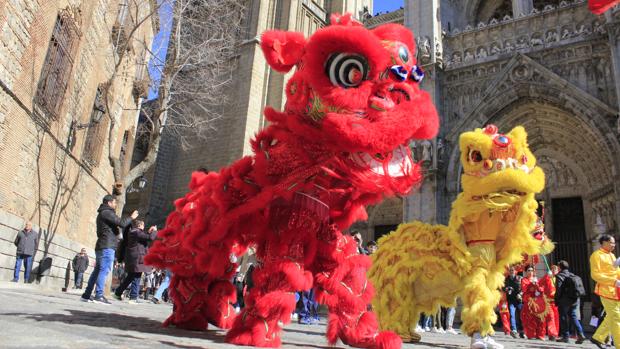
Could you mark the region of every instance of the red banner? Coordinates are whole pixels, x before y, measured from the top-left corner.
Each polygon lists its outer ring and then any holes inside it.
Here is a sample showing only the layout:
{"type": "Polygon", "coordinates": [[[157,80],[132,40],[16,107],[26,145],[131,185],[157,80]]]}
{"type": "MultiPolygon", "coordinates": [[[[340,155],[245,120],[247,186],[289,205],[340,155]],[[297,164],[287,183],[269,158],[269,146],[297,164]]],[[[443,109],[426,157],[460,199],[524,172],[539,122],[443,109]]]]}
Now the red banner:
{"type": "Polygon", "coordinates": [[[620,0],[589,0],[589,3],[588,3],[590,11],[598,15],[602,14],[610,8],[620,3],[620,0]]]}

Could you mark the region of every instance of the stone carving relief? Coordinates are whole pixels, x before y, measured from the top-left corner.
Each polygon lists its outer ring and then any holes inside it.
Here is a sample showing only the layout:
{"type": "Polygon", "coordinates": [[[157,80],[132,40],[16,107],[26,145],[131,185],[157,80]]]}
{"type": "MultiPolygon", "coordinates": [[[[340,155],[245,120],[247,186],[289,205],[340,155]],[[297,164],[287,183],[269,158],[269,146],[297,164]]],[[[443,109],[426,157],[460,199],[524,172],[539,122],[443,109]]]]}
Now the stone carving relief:
{"type": "Polygon", "coordinates": [[[596,19],[593,23],[593,33],[603,35],[607,33],[607,30],[606,30],[604,25],[603,25],[597,20],[596,19]]]}
{"type": "Polygon", "coordinates": [[[592,32],[589,25],[587,24],[581,24],[577,30],[575,32],[575,36],[589,36],[592,32]]]}
{"type": "Polygon", "coordinates": [[[553,43],[557,41],[558,41],[558,35],[556,31],[554,30],[549,30],[546,35],[545,38],[545,42],[549,43],[553,43]]]}
{"type": "Polygon", "coordinates": [[[563,27],[565,28],[562,28],[562,34],[561,39],[563,40],[570,39],[572,36],[571,30],[567,27],[563,27]]]}
{"type": "Polygon", "coordinates": [[[497,55],[501,53],[501,49],[500,45],[496,42],[493,42],[491,45],[490,54],[493,55],[497,55]]]}
{"type": "Polygon", "coordinates": [[[544,44],[542,37],[542,34],[538,33],[534,33],[531,38],[530,41],[531,48],[532,47],[545,45],[544,44]]]}
{"type": "Polygon", "coordinates": [[[430,38],[427,36],[423,36],[425,37],[418,38],[418,42],[417,44],[419,51],[419,59],[423,64],[428,63],[430,62],[431,58],[431,51],[430,38]]]}
{"type": "Polygon", "coordinates": [[[529,45],[527,36],[522,36],[518,38],[515,46],[516,50],[522,50],[528,48],[529,45]]]}
{"type": "MultiPolygon", "coordinates": [[[[467,31],[456,35],[454,31],[446,35],[442,46],[452,53],[458,52],[462,53],[460,57],[452,55],[446,63],[447,69],[455,65],[464,66],[479,59],[513,53],[514,51],[527,52],[559,46],[568,42],[573,43],[588,41],[592,38],[607,35],[608,28],[600,18],[593,18],[585,6],[575,8],[572,4],[582,4],[585,0],[574,0],[567,6],[555,8],[551,5],[546,6],[546,11],[529,14],[525,22],[521,19],[517,20],[510,18],[493,26],[480,27],[476,28],[466,27],[467,31]],[[541,23],[548,24],[535,32],[525,33],[521,30],[515,30],[515,28],[528,28],[541,27],[533,22],[530,26],[527,21],[531,18],[539,23],[540,16],[551,17],[541,23]],[[574,24],[558,25],[563,22],[563,13],[573,15],[578,12],[574,24]],[[488,43],[481,47],[480,43],[488,43]]],[[[614,32],[620,41],[620,24],[614,32]]]]}
{"type": "Polygon", "coordinates": [[[472,61],[474,58],[474,56],[471,49],[465,52],[464,61],[465,62],[472,61]]]}
{"type": "Polygon", "coordinates": [[[556,189],[570,188],[579,185],[579,181],[574,171],[567,166],[565,164],[554,158],[543,155],[537,157],[538,161],[545,172],[546,178],[546,187],[556,189]]]}
{"type": "Polygon", "coordinates": [[[457,64],[462,62],[462,57],[460,52],[454,52],[450,61],[451,64],[457,64]]]}
{"type": "Polygon", "coordinates": [[[605,232],[617,233],[617,223],[614,219],[615,213],[615,205],[613,191],[601,196],[594,198],[591,202],[591,206],[594,212],[594,217],[600,217],[605,227],[605,232]]]}

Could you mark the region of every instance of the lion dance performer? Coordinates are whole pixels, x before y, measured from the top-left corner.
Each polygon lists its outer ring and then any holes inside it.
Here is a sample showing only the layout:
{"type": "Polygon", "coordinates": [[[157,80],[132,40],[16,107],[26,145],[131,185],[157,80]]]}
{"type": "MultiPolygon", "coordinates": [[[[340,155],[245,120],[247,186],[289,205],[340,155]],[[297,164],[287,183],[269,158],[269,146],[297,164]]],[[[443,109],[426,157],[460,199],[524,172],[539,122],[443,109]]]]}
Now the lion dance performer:
{"type": "Polygon", "coordinates": [[[339,338],[347,345],[365,348],[400,348],[401,339],[390,331],[379,332],[375,314],[366,310],[375,290],[365,277],[371,262],[367,256],[356,254],[356,242],[340,233],[354,221],[367,218],[364,206],[379,202],[383,197],[406,193],[422,179],[418,165],[413,163],[408,146],[410,140],[433,138],[438,130],[438,116],[429,96],[417,86],[424,74],[416,65],[413,34],[401,25],[387,24],[368,31],[348,15],[332,17],[330,26],[319,30],[307,40],[301,33],[273,31],[262,34],[261,46],[267,62],[275,70],[285,73],[297,67],[286,86],[287,101],[283,113],[267,107],[264,114],[270,125],[255,136],[252,143],[253,155],[245,157],[217,173],[193,173],[188,194],[175,202],[176,209],[168,218],[147,258],[149,264],[169,269],[174,275],[169,289],[176,308],[164,324],[189,329],[206,330],[208,323],[229,330],[225,339],[230,343],[263,347],[279,347],[282,325],[290,322],[290,315],[295,306],[295,291],[316,288],[317,300],[329,307],[327,338],[332,344],[339,338]],[[236,317],[232,306],[237,296],[230,281],[236,266],[228,259],[231,253],[242,254],[249,246],[256,246],[258,266],[252,274],[254,286],[245,300],[246,308],[236,317]]]}
{"type": "Polygon", "coordinates": [[[493,332],[492,324],[497,320],[494,310],[500,299],[499,290],[504,281],[504,273],[509,265],[520,262],[525,254],[533,255],[550,252],[553,246],[548,239],[538,239],[531,234],[536,221],[537,203],[534,196],[544,188],[544,176],[527,144],[527,136],[523,127],[517,127],[507,134],[500,134],[496,126],[490,126],[461,134],[459,142],[463,169],[462,190],[453,205],[448,227],[415,222],[401,225],[396,231],[380,239],[378,251],[374,255],[369,277],[379,290],[373,302],[382,328],[395,331],[405,340],[417,341],[421,337],[413,331],[420,313],[434,313],[439,306],[453,306],[455,296],[461,297],[464,307],[461,315],[463,332],[472,337],[471,348],[504,348],[490,337],[493,332]]]}
{"type": "Polygon", "coordinates": [[[523,308],[521,314],[521,318],[525,335],[529,339],[539,339],[544,340],[546,333],[546,325],[545,320],[550,313],[550,309],[549,302],[545,294],[544,286],[536,276],[534,267],[531,265],[526,266],[526,273],[521,282],[521,287],[523,294],[523,308]]]}

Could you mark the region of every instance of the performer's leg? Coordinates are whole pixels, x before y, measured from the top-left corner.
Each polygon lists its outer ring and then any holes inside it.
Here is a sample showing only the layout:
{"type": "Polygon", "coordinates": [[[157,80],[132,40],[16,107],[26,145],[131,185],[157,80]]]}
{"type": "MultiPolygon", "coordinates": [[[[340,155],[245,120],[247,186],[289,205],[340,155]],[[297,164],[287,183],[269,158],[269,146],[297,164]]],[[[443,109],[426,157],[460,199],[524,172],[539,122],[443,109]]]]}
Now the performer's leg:
{"type": "Polygon", "coordinates": [[[204,280],[204,275],[189,277],[183,277],[176,273],[171,278],[168,290],[169,296],[173,303],[173,312],[163,324],[165,326],[173,325],[179,328],[191,330],[206,330],[209,322],[200,310],[204,307],[208,295],[206,291],[208,288],[208,282],[204,280]]]}
{"type": "Polygon", "coordinates": [[[317,297],[318,302],[328,305],[329,315],[327,337],[330,344],[334,344],[339,337],[345,344],[355,347],[377,349],[396,349],[401,347],[402,340],[395,333],[387,331],[378,332],[378,324],[375,314],[367,309],[374,292],[372,286],[366,277],[366,272],[370,266],[370,260],[367,256],[358,254],[353,240],[343,236],[335,227],[331,226],[320,234],[316,260],[314,265],[317,297]]]}
{"type": "Polygon", "coordinates": [[[307,290],[311,288],[313,283],[312,273],[305,270],[306,259],[312,260],[314,256],[313,252],[307,250],[308,246],[316,246],[315,232],[304,231],[299,227],[287,224],[288,219],[281,222],[273,222],[272,227],[273,231],[268,233],[264,242],[257,247],[257,258],[262,264],[254,269],[252,276],[254,286],[250,291],[245,300],[246,306],[235,320],[231,330],[227,333],[226,341],[233,344],[263,347],[279,347],[281,342],[280,335],[283,325],[291,322],[291,314],[296,307],[295,292],[299,290],[307,290]]]}
{"type": "Polygon", "coordinates": [[[597,330],[593,336],[593,338],[600,342],[604,343],[607,336],[611,334],[614,339],[614,345],[616,349],[620,348],[620,301],[611,300],[601,297],[601,301],[606,312],[606,316],[602,323],[597,330]]]}
{"type": "Polygon", "coordinates": [[[509,318],[510,316],[508,312],[502,312],[501,314],[501,318],[503,330],[504,334],[509,335],[511,331],[510,328],[510,320],[509,318]]]}
{"type": "Polygon", "coordinates": [[[541,319],[537,317],[535,318],[536,330],[536,338],[543,340],[545,339],[546,333],[546,325],[545,321],[539,320],[541,319]]]}
{"type": "Polygon", "coordinates": [[[461,316],[463,324],[461,328],[463,332],[470,336],[478,332],[483,337],[494,333],[492,325],[496,322],[497,318],[494,309],[499,302],[500,294],[497,288],[495,280],[496,276],[492,273],[491,268],[495,263],[495,250],[493,244],[481,244],[483,243],[470,246],[474,260],[472,271],[465,277],[464,281],[465,287],[463,291],[463,299],[464,307],[461,316]]]}

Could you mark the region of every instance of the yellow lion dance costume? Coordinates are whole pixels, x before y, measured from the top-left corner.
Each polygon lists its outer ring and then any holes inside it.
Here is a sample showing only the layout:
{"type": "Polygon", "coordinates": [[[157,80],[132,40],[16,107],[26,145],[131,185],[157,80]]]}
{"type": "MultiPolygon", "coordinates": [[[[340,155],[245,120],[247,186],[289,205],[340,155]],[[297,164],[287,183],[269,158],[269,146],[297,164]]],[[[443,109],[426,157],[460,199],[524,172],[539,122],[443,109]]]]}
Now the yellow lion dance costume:
{"type": "Polygon", "coordinates": [[[533,255],[550,253],[554,245],[547,239],[539,240],[532,235],[537,218],[536,212],[538,205],[534,195],[544,189],[544,173],[527,145],[527,134],[522,126],[515,127],[509,134],[499,134],[496,126],[489,125],[485,128],[461,134],[459,142],[463,169],[462,180],[463,191],[453,203],[449,226],[433,225],[417,222],[403,224],[395,231],[379,239],[379,250],[374,254],[369,276],[377,291],[373,304],[383,329],[395,331],[406,341],[420,341],[420,336],[414,332],[420,313],[435,314],[440,306],[454,306],[456,297],[461,297],[464,306],[461,316],[463,332],[472,337],[471,348],[500,349],[504,347],[488,336],[494,333],[492,325],[497,319],[494,310],[500,299],[500,289],[504,281],[504,272],[509,265],[520,262],[524,254],[533,255]]]}

